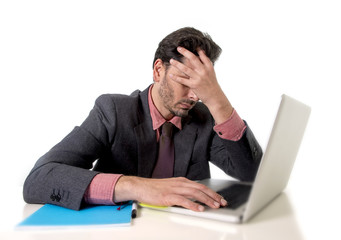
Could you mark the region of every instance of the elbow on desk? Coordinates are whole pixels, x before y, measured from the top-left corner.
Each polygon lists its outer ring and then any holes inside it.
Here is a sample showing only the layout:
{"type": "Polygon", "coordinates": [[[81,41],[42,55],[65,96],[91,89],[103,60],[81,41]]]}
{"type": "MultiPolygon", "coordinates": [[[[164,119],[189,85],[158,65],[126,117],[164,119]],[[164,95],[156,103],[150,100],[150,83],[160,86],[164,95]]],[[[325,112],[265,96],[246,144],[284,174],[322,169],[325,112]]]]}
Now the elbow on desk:
{"type": "Polygon", "coordinates": [[[43,204],[47,203],[64,207],[75,210],[79,210],[82,206],[84,194],[94,176],[98,174],[97,172],[77,167],[54,162],[50,162],[43,165],[35,166],[26,179],[23,188],[23,197],[25,202],[33,204],[43,204]]]}
{"type": "Polygon", "coordinates": [[[31,173],[27,176],[23,186],[23,198],[26,203],[33,204],[40,204],[45,203],[42,198],[39,198],[39,192],[41,192],[42,191],[41,186],[41,184],[37,183],[37,175],[39,171],[39,170],[35,172],[31,171],[31,173]]]}

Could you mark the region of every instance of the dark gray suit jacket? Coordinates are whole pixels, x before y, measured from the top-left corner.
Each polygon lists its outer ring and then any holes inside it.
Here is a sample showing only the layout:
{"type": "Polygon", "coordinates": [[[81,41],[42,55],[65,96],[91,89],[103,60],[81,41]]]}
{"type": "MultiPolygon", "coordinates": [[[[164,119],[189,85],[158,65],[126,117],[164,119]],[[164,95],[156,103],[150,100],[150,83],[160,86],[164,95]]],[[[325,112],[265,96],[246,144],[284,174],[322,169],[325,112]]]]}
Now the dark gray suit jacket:
{"type": "MultiPolygon", "coordinates": [[[[23,194],[26,203],[50,203],[73,209],[80,209],[84,193],[94,176],[100,172],[109,173],[116,173],[146,177],[151,177],[153,169],[157,159],[158,149],[155,132],[152,128],[152,122],[148,102],[148,89],[142,92],[136,91],[129,96],[123,95],[102,95],[97,99],[94,107],[87,118],[80,127],[77,127],[59,143],[38,160],[25,182],[23,194]],[[97,160],[95,166],[92,164],[97,160]]],[[[214,121],[209,111],[205,105],[199,102],[190,112],[188,117],[182,119],[183,129],[174,133],[175,156],[174,177],[183,176],[193,180],[209,178],[210,174],[208,161],[212,162],[231,176],[244,181],[253,181],[263,152],[248,126],[241,140],[235,142],[222,139],[213,131],[214,121]]]]}

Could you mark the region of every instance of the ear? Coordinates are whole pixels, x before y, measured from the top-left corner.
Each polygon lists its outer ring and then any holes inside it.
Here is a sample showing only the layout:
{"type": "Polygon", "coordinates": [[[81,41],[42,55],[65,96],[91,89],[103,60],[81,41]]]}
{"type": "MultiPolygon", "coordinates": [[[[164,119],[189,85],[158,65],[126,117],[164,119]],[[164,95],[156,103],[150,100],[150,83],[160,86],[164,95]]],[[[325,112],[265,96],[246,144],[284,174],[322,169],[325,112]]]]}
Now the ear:
{"type": "Polygon", "coordinates": [[[162,60],[161,59],[157,59],[154,64],[153,72],[153,76],[154,82],[159,82],[162,78],[165,71],[165,67],[162,60]]]}

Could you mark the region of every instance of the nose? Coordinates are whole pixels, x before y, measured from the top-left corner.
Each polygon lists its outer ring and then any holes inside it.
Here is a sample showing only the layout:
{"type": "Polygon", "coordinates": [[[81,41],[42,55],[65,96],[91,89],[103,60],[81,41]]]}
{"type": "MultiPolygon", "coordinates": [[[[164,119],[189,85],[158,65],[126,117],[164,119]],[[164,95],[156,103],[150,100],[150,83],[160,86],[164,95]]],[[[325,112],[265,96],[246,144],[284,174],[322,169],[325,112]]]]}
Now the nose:
{"type": "Polygon", "coordinates": [[[197,102],[199,99],[195,93],[194,94],[193,90],[190,89],[188,93],[188,96],[190,100],[195,101],[197,102]]]}

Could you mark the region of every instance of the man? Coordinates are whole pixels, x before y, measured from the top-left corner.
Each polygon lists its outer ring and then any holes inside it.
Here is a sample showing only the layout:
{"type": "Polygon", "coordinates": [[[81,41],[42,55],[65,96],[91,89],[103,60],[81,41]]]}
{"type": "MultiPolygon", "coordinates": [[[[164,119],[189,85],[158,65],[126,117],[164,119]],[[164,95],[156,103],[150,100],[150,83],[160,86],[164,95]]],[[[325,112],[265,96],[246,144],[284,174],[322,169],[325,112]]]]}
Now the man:
{"type": "Polygon", "coordinates": [[[115,94],[99,96],[94,107],[85,121],[37,161],[24,184],[24,200],[29,203],[50,203],[73,209],[80,209],[83,204],[114,204],[129,200],[135,200],[149,204],[166,206],[177,205],[196,211],[203,211],[203,206],[193,201],[194,199],[216,209],[229,203],[213,190],[193,181],[210,177],[208,160],[222,169],[228,174],[240,180],[253,181],[263,152],[248,126],[239,117],[217,82],[213,64],[222,51],[209,36],[193,28],[182,28],[170,34],[160,42],[153,64],[153,75],[154,83],[142,92],[136,91],[129,96],[115,94]],[[166,135],[167,129],[172,129],[166,135]]]}

